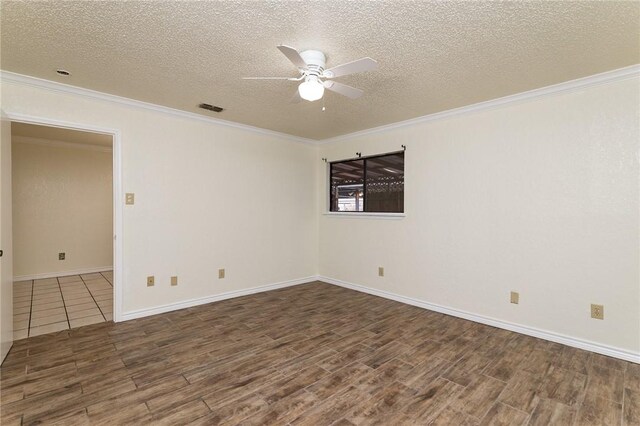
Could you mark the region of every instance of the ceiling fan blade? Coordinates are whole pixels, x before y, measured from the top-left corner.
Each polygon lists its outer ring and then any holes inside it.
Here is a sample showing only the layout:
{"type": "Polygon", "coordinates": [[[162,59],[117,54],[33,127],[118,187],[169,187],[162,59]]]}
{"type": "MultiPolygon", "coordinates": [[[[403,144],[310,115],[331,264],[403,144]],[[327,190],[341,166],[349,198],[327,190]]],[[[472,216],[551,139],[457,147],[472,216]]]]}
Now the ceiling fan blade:
{"type": "Polygon", "coordinates": [[[241,79],[248,80],[284,80],[295,81],[299,80],[298,78],[286,77],[244,77],[241,79]]]}
{"type": "Polygon", "coordinates": [[[356,99],[362,96],[364,92],[363,90],[359,89],[340,83],[332,81],[324,81],[323,84],[325,88],[352,99],[356,99]]]}
{"type": "Polygon", "coordinates": [[[278,45],[277,47],[295,66],[299,69],[307,69],[307,64],[296,49],[289,46],[283,45],[278,45]]]}
{"type": "Polygon", "coordinates": [[[290,103],[296,103],[296,104],[301,102],[302,100],[302,99],[299,94],[299,90],[298,92],[297,88],[293,96],[290,101],[290,103]]]}
{"type": "Polygon", "coordinates": [[[373,70],[377,68],[378,63],[371,58],[367,57],[354,61],[336,66],[326,70],[322,73],[325,78],[333,78],[351,74],[356,73],[373,70]]]}

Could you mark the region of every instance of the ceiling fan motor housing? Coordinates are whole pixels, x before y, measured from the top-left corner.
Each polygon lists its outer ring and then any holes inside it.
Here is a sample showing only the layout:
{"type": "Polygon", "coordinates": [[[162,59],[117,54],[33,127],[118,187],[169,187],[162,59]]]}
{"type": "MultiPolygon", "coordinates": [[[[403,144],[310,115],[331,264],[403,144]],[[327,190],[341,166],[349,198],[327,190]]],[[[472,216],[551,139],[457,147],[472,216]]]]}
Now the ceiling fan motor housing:
{"type": "Polygon", "coordinates": [[[325,55],[321,51],[315,50],[308,50],[300,53],[300,55],[303,59],[307,65],[308,70],[307,75],[321,76],[323,72],[325,67],[326,61],[325,55]]]}

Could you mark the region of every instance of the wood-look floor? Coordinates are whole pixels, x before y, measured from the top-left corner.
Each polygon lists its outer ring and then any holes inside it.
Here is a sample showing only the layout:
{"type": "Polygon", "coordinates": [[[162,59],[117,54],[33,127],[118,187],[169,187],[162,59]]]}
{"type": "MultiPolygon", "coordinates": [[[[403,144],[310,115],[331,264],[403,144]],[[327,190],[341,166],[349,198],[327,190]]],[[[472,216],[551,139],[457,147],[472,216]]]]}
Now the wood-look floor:
{"type": "Polygon", "coordinates": [[[322,283],[312,283],[116,324],[103,323],[17,341],[2,366],[1,407],[2,425],[45,423],[74,424],[229,424],[358,425],[363,424],[530,425],[640,425],[640,365],[501,330],[322,283]]]}

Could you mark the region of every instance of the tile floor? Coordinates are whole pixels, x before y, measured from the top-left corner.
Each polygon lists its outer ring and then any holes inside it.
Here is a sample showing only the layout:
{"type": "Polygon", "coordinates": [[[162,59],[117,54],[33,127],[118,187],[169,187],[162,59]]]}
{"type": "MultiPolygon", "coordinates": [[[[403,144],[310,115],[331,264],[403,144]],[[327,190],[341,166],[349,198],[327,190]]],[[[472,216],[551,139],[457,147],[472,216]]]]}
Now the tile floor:
{"type": "Polygon", "coordinates": [[[96,273],[14,282],[13,296],[14,314],[14,341],[30,337],[112,320],[113,300],[113,271],[105,271],[96,273]]]}

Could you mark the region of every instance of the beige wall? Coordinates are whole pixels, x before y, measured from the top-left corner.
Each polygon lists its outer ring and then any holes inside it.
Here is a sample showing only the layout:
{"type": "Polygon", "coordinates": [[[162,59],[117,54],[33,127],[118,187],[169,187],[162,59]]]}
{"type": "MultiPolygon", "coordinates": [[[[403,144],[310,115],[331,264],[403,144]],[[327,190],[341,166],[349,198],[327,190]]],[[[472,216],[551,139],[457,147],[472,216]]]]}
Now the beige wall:
{"type": "Polygon", "coordinates": [[[311,276],[317,274],[317,248],[315,174],[316,147],[305,145],[277,135],[259,133],[71,94],[67,94],[17,82],[2,82],[2,108],[10,114],[24,114],[79,124],[119,130],[122,144],[122,191],[135,193],[135,206],[123,206],[123,309],[125,313],[311,276]],[[155,287],[147,287],[145,278],[150,275],[155,275],[155,287]],[[226,268],[226,279],[217,279],[217,268],[226,268]],[[179,286],[170,287],[171,275],[179,276],[179,286]]]}
{"type": "Polygon", "coordinates": [[[18,279],[25,276],[47,275],[100,268],[111,268],[113,264],[113,215],[112,152],[103,149],[69,145],[62,146],[56,141],[34,140],[13,135],[12,142],[13,183],[14,276],[18,279]],[[65,260],[58,260],[58,252],[66,252],[65,260]]]}
{"type": "Polygon", "coordinates": [[[2,118],[0,124],[0,199],[3,200],[0,204],[0,249],[4,250],[0,261],[0,362],[2,362],[9,351],[13,341],[13,293],[12,252],[11,248],[12,232],[11,203],[4,202],[4,200],[11,199],[11,123],[6,119],[1,111],[2,118]]]}
{"type": "MultiPolygon", "coordinates": [[[[639,201],[639,82],[637,78],[480,112],[339,141],[322,147],[318,156],[334,160],[397,150],[406,144],[406,218],[393,220],[320,216],[319,270],[321,275],[470,313],[640,353],[639,201]],[[605,321],[590,319],[590,303],[604,304],[605,321]],[[520,305],[509,304],[509,291],[520,291],[520,305]],[[377,266],[385,266],[385,278],[377,277],[377,266]]],[[[319,159],[319,211],[325,211],[326,171],[319,159]]]]}

